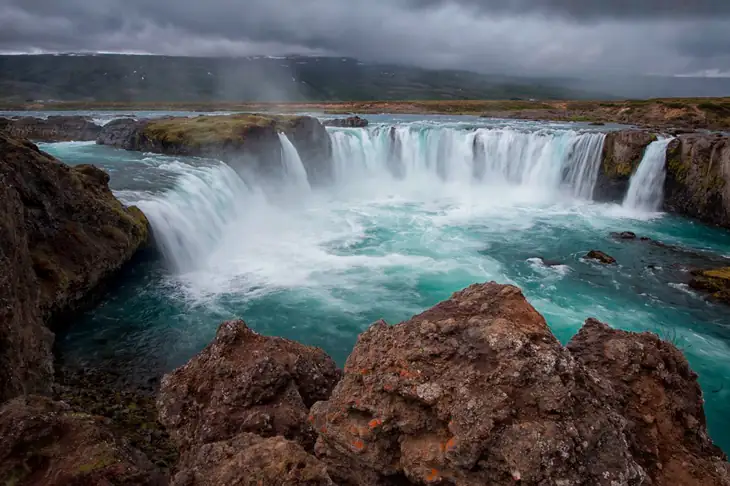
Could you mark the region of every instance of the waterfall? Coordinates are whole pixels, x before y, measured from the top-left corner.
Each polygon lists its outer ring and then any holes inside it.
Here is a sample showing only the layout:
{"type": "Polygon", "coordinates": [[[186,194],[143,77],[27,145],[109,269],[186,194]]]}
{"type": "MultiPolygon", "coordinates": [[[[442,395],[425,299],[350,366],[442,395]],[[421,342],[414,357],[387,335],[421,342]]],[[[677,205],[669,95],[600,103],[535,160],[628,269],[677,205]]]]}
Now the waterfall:
{"type": "Polygon", "coordinates": [[[658,211],[661,207],[663,200],[663,190],[666,174],[666,152],[669,144],[674,138],[663,138],[651,143],[646,149],[642,159],[636,171],[631,178],[629,188],[623,203],[625,208],[643,211],[658,211]]]}
{"type": "Polygon", "coordinates": [[[296,148],[283,132],[278,134],[282,147],[282,157],[284,172],[284,182],[290,186],[302,192],[309,192],[311,189],[307,176],[306,170],[296,148]]]}
{"type": "Polygon", "coordinates": [[[365,178],[430,180],[435,183],[450,183],[500,185],[508,184],[532,187],[550,191],[562,190],[575,197],[590,199],[597,179],[605,133],[583,133],[569,130],[557,131],[544,130],[534,131],[521,131],[513,129],[485,129],[467,130],[437,126],[423,127],[397,126],[393,127],[376,127],[368,129],[330,129],[334,155],[336,182],[359,181],[365,178]]]}

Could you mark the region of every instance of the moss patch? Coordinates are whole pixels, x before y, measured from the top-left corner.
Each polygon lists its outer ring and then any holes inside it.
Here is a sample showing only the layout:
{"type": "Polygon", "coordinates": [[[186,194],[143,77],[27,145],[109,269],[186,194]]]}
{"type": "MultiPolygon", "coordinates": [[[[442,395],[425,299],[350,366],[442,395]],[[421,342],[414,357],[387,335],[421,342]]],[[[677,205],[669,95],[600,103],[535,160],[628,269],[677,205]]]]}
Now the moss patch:
{"type": "Polygon", "coordinates": [[[300,117],[288,116],[248,114],[220,116],[201,116],[193,118],[181,118],[154,120],[147,124],[143,132],[148,139],[167,145],[175,145],[199,148],[210,145],[240,144],[245,141],[247,134],[258,128],[270,127],[276,130],[285,131],[293,126],[293,122],[300,117]]]}

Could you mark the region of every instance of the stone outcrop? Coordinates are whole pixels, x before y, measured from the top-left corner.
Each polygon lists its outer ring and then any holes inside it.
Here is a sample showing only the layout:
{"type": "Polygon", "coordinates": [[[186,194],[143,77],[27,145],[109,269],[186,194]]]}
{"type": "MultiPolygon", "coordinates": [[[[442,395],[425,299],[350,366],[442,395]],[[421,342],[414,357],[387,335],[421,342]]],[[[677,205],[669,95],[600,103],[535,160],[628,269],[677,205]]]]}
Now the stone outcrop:
{"type": "Polygon", "coordinates": [[[51,382],[52,368],[51,350],[53,335],[45,326],[63,322],[67,316],[92,302],[103,285],[148,241],[148,224],[143,214],[136,208],[125,208],[113,195],[108,186],[109,176],[101,170],[89,165],[70,167],[42,152],[32,143],[16,139],[0,132],[0,253],[0,388],[0,402],[23,393],[47,392],[51,382]]]}
{"type": "Polygon", "coordinates": [[[622,201],[628,189],[630,178],[642,160],[645,149],[652,141],[656,140],[656,135],[645,131],[637,130],[610,131],[605,137],[602,160],[594,192],[593,198],[598,201],[608,201],[617,202],[622,201]]]}
{"type": "Polygon", "coordinates": [[[596,261],[602,264],[607,265],[614,264],[616,263],[616,259],[609,255],[601,251],[597,250],[591,250],[585,257],[586,259],[596,261]]]}
{"type": "Polygon", "coordinates": [[[0,128],[12,136],[42,142],[83,141],[94,141],[103,128],[84,116],[51,116],[46,118],[23,117],[12,120],[5,119],[4,123],[0,123],[0,128]]]}
{"type": "Polygon", "coordinates": [[[172,486],[213,486],[224,485],[261,486],[334,486],[324,464],[295,443],[280,437],[263,438],[254,434],[243,433],[227,441],[205,444],[197,448],[182,461],[171,482],[172,486]]]}
{"type": "Polygon", "coordinates": [[[730,483],[729,465],[720,450],[713,445],[707,435],[702,396],[696,373],[692,372],[685,357],[675,346],[650,333],[635,334],[616,330],[593,319],[589,319],[580,331],[567,346],[573,357],[593,376],[597,378],[600,386],[604,389],[612,407],[627,419],[626,437],[632,455],[651,479],[653,485],[721,485],[730,483]]]}
{"type": "Polygon", "coordinates": [[[725,457],[708,439],[705,428],[701,394],[695,377],[677,348],[653,336],[618,332],[591,320],[566,349],[557,341],[542,318],[515,287],[492,283],[472,286],[410,320],[391,327],[381,321],[362,334],[346,364],[345,375],[328,401],[316,403],[310,413],[319,434],[315,453],[326,464],[331,477],[338,485],[512,485],[730,485],[725,457]]]}
{"type": "Polygon", "coordinates": [[[0,406],[0,484],[18,486],[82,485],[165,485],[168,481],[141,453],[118,439],[96,418],[90,415],[72,412],[68,405],[42,397],[30,395],[14,399],[0,406]]]}
{"type": "Polygon", "coordinates": [[[362,118],[358,116],[351,116],[353,117],[341,118],[326,120],[324,123],[325,126],[333,127],[352,128],[363,128],[367,127],[369,123],[367,119],[362,118]]]}
{"type": "Polygon", "coordinates": [[[331,163],[332,149],[330,138],[324,126],[315,118],[304,116],[262,115],[240,114],[241,115],[184,117],[143,120],[138,121],[130,119],[117,120],[105,126],[96,142],[124,149],[174,155],[209,156],[224,160],[237,169],[256,172],[261,175],[269,175],[275,178],[282,173],[283,165],[282,145],[278,133],[284,133],[296,148],[312,184],[329,182],[333,176],[331,163]]]}
{"type": "Polygon", "coordinates": [[[730,267],[719,268],[706,270],[696,270],[692,272],[692,278],[689,284],[691,288],[710,294],[713,299],[730,304],[730,267]]]}
{"type": "Polygon", "coordinates": [[[730,228],[730,137],[699,134],[686,134],[680,136],[669,145],[667,156],[667,177],[665,185],[665,197],[664,208],[669,211],[695,218],[703,222],[730,228]]]}
{"type": "Polygon", "coordinates": [[[248,328],[243,321],[230,321],[221,325],[213,342],[184,366],[164,377],[158,399],[159,417],[182,452],[199,445],[230,439],[241,433],[254,433],[263,437],[282,436],[300,443],[306,449],[312,449],[316,438],[313,428],[306,420],[309,408],[317,401],[327,399],[341,375],[333,361],[321,350],[281,338],[265,337],[248,328]]]}

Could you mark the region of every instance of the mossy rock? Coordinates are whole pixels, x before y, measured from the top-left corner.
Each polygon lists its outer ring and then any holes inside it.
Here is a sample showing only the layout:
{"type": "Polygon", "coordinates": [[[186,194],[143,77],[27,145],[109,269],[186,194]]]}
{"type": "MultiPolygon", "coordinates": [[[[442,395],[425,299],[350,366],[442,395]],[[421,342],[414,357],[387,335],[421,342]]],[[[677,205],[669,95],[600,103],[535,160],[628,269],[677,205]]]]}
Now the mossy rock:
{"type": "Polygon", "coordinates": [[[693,277],[690,283],[690,287],[710,294],[715,299],[730,304],[730,267],[724,267],[713,269],[693,271],[693,277]]]}

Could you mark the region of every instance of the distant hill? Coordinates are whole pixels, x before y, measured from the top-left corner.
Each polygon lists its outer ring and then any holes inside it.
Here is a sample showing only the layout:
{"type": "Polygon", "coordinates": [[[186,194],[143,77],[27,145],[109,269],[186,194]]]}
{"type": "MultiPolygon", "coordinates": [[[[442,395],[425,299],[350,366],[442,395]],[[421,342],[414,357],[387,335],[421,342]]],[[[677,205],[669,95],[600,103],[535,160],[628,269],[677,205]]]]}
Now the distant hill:
{"type": "Polygon", "coordinates": [[[162,102],[301,101],[436,100],[489,99],[579,99],[607,97],[603,94],[554,84],[547,80],[488,75],[464,71],[431,70],[413,67],[363,63],[351,58],[287,56],[283,57],[207,58],[124,55],[62,55],[0,55],[0,100],[7,102],[22,102],[32,100],[162,102]]]}

